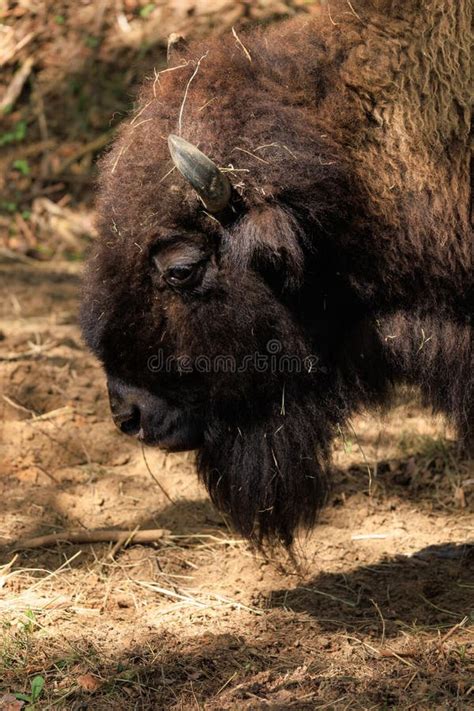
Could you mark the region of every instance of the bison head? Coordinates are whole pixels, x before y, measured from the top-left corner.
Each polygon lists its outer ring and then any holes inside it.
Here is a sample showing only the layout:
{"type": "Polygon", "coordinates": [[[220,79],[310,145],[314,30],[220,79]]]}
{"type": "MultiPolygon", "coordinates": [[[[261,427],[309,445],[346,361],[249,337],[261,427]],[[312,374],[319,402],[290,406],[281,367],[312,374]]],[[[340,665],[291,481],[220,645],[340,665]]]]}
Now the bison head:
{"type": "MultiPolygon", "coordinates": [[[[101,184],[98,205],[100,237],[88,264],[81,321],[86,340],[106,368],[112,416],[120,429],[145,443],[173,450],[198,449],[199,472],[215,503],[230,516],[241,533],[257,540],[270,536],[290,544],[295,527],[311,524],[326,495],[325,468],[329,438],[343,414],[338,371],[334,364],[350,310],[341,308],[345,296],[330,248],[332,234],[344,220],[342,158],[336,158],[336,144],[316,120],[313,107],[303,101],[306,78],[294,70],[291,84],[299,99],[293,100],[274,63],[249,62],[234,42],[196,51],[171,71],[160,73],[144,87],[138,112],[122,131],[100,168],[101,184]]],[[[251,56],[264,55],[263,40],[255,39],[251,56]]],[[[312,101],[319,87],[312,86],[312,101]]]]}

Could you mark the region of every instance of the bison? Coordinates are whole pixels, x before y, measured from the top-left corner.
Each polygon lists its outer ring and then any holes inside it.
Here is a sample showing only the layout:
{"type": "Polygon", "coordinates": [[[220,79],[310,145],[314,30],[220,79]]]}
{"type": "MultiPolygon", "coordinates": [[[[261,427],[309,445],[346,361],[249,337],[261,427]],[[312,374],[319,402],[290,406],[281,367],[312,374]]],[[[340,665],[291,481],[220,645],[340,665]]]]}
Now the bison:
{"type": "Polygon", "coordinates": [[[317,15],[192,43],[172,52],[168,68],[145,81],[134,116],[124,122],[110,151],[101,161],[97,211],[100,236],[87,265],[81,319],[86,342],[106,368],[112,416],[119,429],[144,443],[172,450],[197,449],[198,472],[216,505],[230,516],[239,532],[259,543],[268,539],[290,544],[297,528],[311,526],[328,493],[331,442],[354,412],[387,403],[396,383],[418,384],[425,402],[454,422],[463,448],[472,450],[474,439],[472,316],[473,305],[472,234],[470,224],[470,2],[437,0],[330,0],[317,15]]]}

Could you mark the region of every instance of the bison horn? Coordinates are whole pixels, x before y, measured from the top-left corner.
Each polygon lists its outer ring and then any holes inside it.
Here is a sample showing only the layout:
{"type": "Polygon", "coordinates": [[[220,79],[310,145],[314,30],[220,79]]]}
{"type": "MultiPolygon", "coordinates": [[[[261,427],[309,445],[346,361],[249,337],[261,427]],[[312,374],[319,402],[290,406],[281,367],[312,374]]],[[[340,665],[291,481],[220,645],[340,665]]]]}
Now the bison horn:
{"type": "Polygon", "coordinates": [[[207,210],[211,213],[217,213],[223,210],[229,202],[231,194],[231,185],[229,180],[209,158],[196,147],[181,137],[171,134],[168,138],[168,144],[172,160],[179,171],[192,186],[202,200],[207,210]]]}

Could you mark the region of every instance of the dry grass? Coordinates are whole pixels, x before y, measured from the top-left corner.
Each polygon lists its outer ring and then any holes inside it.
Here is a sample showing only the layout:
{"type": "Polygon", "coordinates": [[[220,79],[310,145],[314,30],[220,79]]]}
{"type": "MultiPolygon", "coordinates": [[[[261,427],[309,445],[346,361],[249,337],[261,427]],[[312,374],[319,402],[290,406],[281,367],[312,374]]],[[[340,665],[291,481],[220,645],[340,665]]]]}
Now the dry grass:
{"type": "MultiPolygon", "coordinates": [[[[315,579],[296,580],[282,591],[269,592],[265,582],[251,605],[213,591],[223,583],[219,578],[195,588],[195,567],[211,569],[217,577],[224,544],[236,560],[246,560],[246,545],[221,534],[169,540],[157,555],[137,546],[113,560],[106,549],[76,551],[52,571],[18,567],[18,558],[3,566],[1,576],[2,589],[9,592],[0,610],[2,621],[0,671],[6,690],[27,692],[32,678],[40,674],[45,681],[40,708],[77,708],[84,702],[91,708],[208,708],[213,709],[254,708],[468,708],[473,690],[472,670],[473,630],[468,604],[474,590],[474,583],[458,573],[463,560],[454,546],[439,546],[440,558],[425,559],[411,556],[377,561],[374,566],[349,567],[340,573],[318,573],[315,579]],[[187,574],[170,572],[171,562],[188,560],[187,574]],[[421,593],[406,599],[421,584],[422,589],[431,584],[430,600],[421,593]],[[388,588],[396,614],[386,605],[388,588]],[[434,562],[437,566],[436,574],[429,571],[434,562]],[[148,579],[142,579],[148,565],[148,579]]],[[[288,575],[276,572],[277,561],[264,561],[270,580],[288,586],[288,575]]],[[[67,554],[63,549],[49,554],[59,559],[67,554]]],[[[255,560],[249,557],[255,574],[259,571],[255,560]]],[[[237,590],[238,598],[248,598],[244,590],[237,590]]]]}

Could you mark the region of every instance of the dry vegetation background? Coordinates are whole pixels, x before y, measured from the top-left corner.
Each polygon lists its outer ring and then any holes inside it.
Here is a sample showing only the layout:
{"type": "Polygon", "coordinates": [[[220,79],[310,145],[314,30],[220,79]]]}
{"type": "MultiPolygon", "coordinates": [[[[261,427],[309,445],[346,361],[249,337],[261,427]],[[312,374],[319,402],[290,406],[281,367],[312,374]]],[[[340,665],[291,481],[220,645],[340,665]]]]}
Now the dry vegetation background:
{"type": "Polygon", "coordinates": [[[81,261],[89,240],[94,239],[93,208],[94,161],[132,106],[137,81],[164,66],[166,37],[173,30],[194,36],[254,22],[271,22],[299,12],[319,12],[324,3],[295,0],[177,0],[151,2],[132,0],[21,0],[0,4],[0,417],[0,711],[23,709],[396,709],[474,709],[474,473],[472,463],[458,457],[444,422],[432,420],[406,392],[389,414],[357,419],[336,445],[333,495],[317,529],[296,546],[297,563],[279,550],[257,555],[230,531],[196,482],[192,455],[169,455],[141,448],[116,432],[109,417],[102,372],[82,346],[76,320],[81,261]],[[130,530],[130,540],[117,544],[57,544],[35,549],[21,546],[25,538],[74,528],[81,531],[101,528],[130,530]],[[133,543],[134,531],[157,528],[162,532],[153,546],[133,543]]]}

